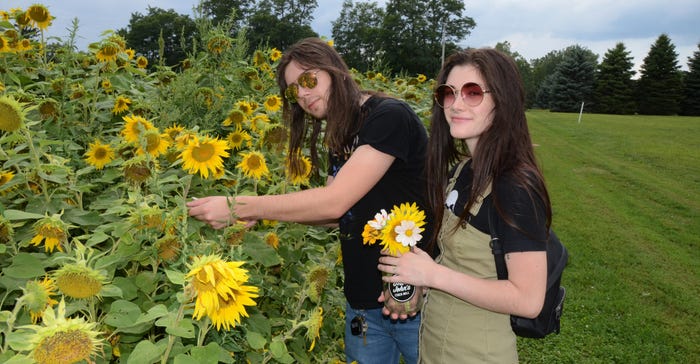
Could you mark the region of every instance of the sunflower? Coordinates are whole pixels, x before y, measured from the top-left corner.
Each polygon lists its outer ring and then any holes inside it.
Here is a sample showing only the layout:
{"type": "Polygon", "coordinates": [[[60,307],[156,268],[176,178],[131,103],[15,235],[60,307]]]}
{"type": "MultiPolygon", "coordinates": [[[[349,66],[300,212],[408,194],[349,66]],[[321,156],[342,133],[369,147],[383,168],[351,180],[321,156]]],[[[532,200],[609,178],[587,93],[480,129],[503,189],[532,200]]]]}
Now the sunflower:
{"type": "Polygon", "coordinates": [[[134,209],[128,219],[128,220],[137,230],[153,229],[162,231],[164,228],[164,211],[158,206],[146,206],[148,205],[134,209]]]}
{"type": "Polygon", "coordinates": [[[278,60],[282,57],[282,52],[280,51],[276,48],[272,48],[270,51],[270,59],[272,62],[276,62],[278,60]]]}
{"type": "Polygon", "coordinates": [[[157,128],[144,131],[143,136],[143,141],[137,150],[136,154],[141,155],[147,153],[154,157],[157,157],[165,153],[170,144],[165,134],[161,134],[157,128]]]}
{"type": "Polygon", "coordinates": [[[226,142],[217,138],[205,137],[203,139],[197,138],[189,143],[184,149],[180,155],[183,161],[183,167],[188,173],[193,174],[199,173],[204,178],[208,178],[209,173],[215,174],[219,170],[223,170],[223,157],[228,157],[230,153],[226,152],[229,147],[226,142]]]}
{"type": "Polygon", "coordinates": [[[427,79],[427,77],[423,74],[418,74],[418,76],[416,78],[419,83],[422,83],[426,81],[427,79]]]}
{"type": "Polygon", "coordinates": [[[112,148],[109,144],[102,144],[100,141],[96,140],[94,142],[89,144],[88,151],[84,154],[86,158],[85,159],[87,163],[93,166],[98,170],[102,169],[105,165],[111,162],[114,158],[115,154],[112,148]]]}
{"type": "Polygon", "coordinates": [[[416,203],[403,203],[399,206],[394,206],[390,213],[386,224],[382,230],[382,239],[381,243],[384,249],[389,251],[393,255],[406,252],[422,238],[421,232],[424,231],[423,225],[425,225],[425,214],[417,207],[416,203]]]}
{"type": "Polygon", "coordinates": [[[68,242],[68,237],[67,232],[68,228],[67,224],[62,221],[58,215],[53,215],[51,216],[47,216],[37,221],[34,225],[35,236],[31,239],[30,243],[36,246],[40,245],[43,240],[46,253],[47,252],[53,252],[54,248],[59,249],[57,250],[63,252],[62,244],[68,242]]]}
{"type": "Polygon", "coordinates": [[[247,118],[245,113],[242,111],[238,109],[233,109],[228,113],[227,117],[222,123],[223,126],[237,125],[241,125],[247,118]]]}
{"type": "Polygon", "coordinates": [[[279,237],[276,233],[271,231],[271,232],[266,233],[263,239],[264,239],[265,243],[276,250],[279,246],[280,241],[279,237]]]}
{"type": "Polygon", "coordinates": [[[4,37],[0,36],[0,53],[12,53],[13,51],[13,49],[11,45],[10,46],[10,41],[4,37]]]}
{"type": "Polygon", "coordinates": [[[31,40],[27,39],[23,39],[16,43],[16,49],[18,52],[22,52],[31,50],[32,48],[32,44],[31,40]]]}
{"type": "Polygon", "coordinates": [[[120,51],[120,47],[116,42],[107,41],[102,43],[99,49],[96,54],[97,61],[103,62],[116,61],[118,54],[120,51]]]}
{"type": "Polygon", "coordinates": [[[124,162],[123,169],[124,176],[126,180],[130,182],[135,184],[139,184],[147,180],[154,174],[154,170],[157,170],[157,167],[152,161],[148,161],[144,156],[136,156],[135,158],[131,158],[124,162]]]}
{"type": "Polygon", "coordinates": [[[249,116],[253,114],[253,113],[257,107],[258,106],[253,103],[248,101],[243,100],[237,101],[235,107],[239,110],[245,114],[243,115],[249,116]]]}
{"type": "Polygon", "coordinates": [[[50,306],[44,311],[42,325],[29,325],[24,327],[36,332],[28,339],[32,349],[30,356],[37,364],[61,363],[94,362],[91,358],[99,352],[103,344],[102,340],[98,339],[101,333],[95,330],[97,323],[87,322],[82,318],[66,318],[65,302],[60,300],[56,313],[50,306]]]}
{"type": "Polygon", "coordinates": [[[168,141],[175,143],[178,137],[185,131],[184,127],[178,124],[173,124],[173,125],[165,129],[164,132],[168,141]]]}
{"type": "Polygon", "coordinates": [[[226,138],[229,146],[232,150],[238,150],[242,148],[244,142],[248,142],[252,139],[250,135],[239,126],[235,130],[229,133],[226,138]]]}
{"type": "Polygon", "coordinates": [[[156,241],[155,246],[158,252],[158,256],[164,261],[169,262],[173,262],[178,256],[182,246],[178,238],[175,236],[167,234],[156,241]]]}
{"type": "Polygon", "coordinates": [[[284,126],[280,124],[272,124],[267,128],[266,128],[262,137],[262,143],[269,148],[280,151],[285,148],[288,138],[289,133],[288,129],[284,126]]]}
{"type": "Polygon", "coordinates": [[[0,130],[10,132],[18,130],[23,124],[26,113],[23,107],[23,105],[10,96],[0,96],[0,130]]]}
{"type": "Polygon", "coordinates": [[[306,279],[307,283],[307,294],[312,301],[318,303],[320,299],[320,296],[324,289],[328,281],[330,272],[328,268],[323,266],[316,266],[311,269],[307,275],[306,279]]]}
{"type": "Polygon", "coordinates": [[[5,244],[12,241],[14,234],[14,230],[11,223],[4,216],[0,214],[0,244],[5,244]]]}
{"type": "Polygon", "coordinates": [[[138,143],[141,134],[148,130],[155,129],[152,123],[140,116],[131,115],[129,116],[124,116],[123,119],[126,122],[122,131],[122,134],[127,142],[132,143],[138,143]]]}
{"type": "Polygon", "coordinates": [[[265,114],[256,114],[250,121],[250,129],[255,132],[258,132],[262,130],[265,130],[270,121],[269,117],[265,114]]]}
{"type": "Polygon", "coordinates": [[[127,56],[128,59],[131,60],[135,57],[135,50],[130,48],[126,49],[124,51],[127,56]]]}
{"type": "Polygon", "coordinates": [[[128,97],[122,96],[118,96],[115,101],[114,104],[112,111],[113,114],[116,115],[120,114],[126,111],[128,111],[129,107],[129,106],[132,102],[128,97]]]}
{"type": "Polygon", "coordinates": [[[260,180],[262,176],[266,176],[269,172],[263,154],[256,151],[252,151],[248,153],[241,153],[242,161],[235,167],[241,168],[241,169],[245,176],[260,180]]]}
{"type": "Polygon", "coordinates": [[[282,102],[280,101],[282,101],[279,95],[269,95],[265,100],[264,105],[265,109],[270,112],[276,112],[280,109],[282,102]]]}
{"type": "Polygon", "coordinates": [[[216,55],[221,54],[231,46],[230,38],[224,35],[216,35],[209,39],[207,43],[207,49],[212,53],[216,55]]]}
{"type": "Polygon", "coordinates": [[[309,179],[311,172],[311,162],[307,156],[301,156],[296,159],[298,164],[299,169],[291,168],[291,161],[287,158],[285,165],[285,173],[288,180],[294,185],[309,185],[309,179]]]}
{"type": "Polygon", "coordinates": [[[14,177],[14,172],[10,170],[0,170],[0,188],[5,185],[9,183],[14,177]]]}
{"type": "Polygon", "coordinates": [[[58,102],[52,99],[44,99],[39,105],[38,110],[40,115],[42,119],[47,119],[58,116],[59,112],[58,107],[58,102]]]}
{"type": "Polygon", "coordinates": [[[42,30],[46,30],[50,24],[53,18],[50,14],[47,8],[42,5],[36,4],[29,7],[26,12],[26,15],[31,21],[37,27],[42,30]]]}
{"type": "Polygon", "coordinates": [[[74,263],[66,263],[60,268],[53,272],[53,277],[59,290],[66,296],[77,299],[85,299],[99,297],[101,291],[103,287],[107,282],[107,277],[101,272],[87,265],[86,261],[79,260],[74,263]]]}
{"type": "Polygon", "coordinates": [[[175,140],[177,149],[182,150],[191,142],[197,140],[199,137],[197,133],[193,131],[189,130],[182,130],[175,140]]]}
{"type": "Polygon", "coordinates": [[[307,328],[306,338],[312,342],[308,351],[312,351],[315,346],[315,340],[320,337],[320,330],[323,324],[323,309],[321,306],[317,306],[306,321],[299,324],[307,328]]]}
{"type": "Polygon", "coordinates": [[[196,297],[195,309],[193,315],[194,319],[199,320],[205,315],[210,318],[218,330],[223,326],[227,331],[240,322],[241,316],[248,316],[245,306],[255,306],[256,304],[253,298],[257,297],[258,288],[254,286],[246,286],[249,276],[247,271],[241,267],[245,262],[226,262],[216,255],[195,257],[192,264],[188,265],[189,271],[185,277],[188,281],[188,287],[196,297]]]}
{"type": "Polygon", "coordinates": [[[137,56],[136,63],[137,67],[141,69],[145,69],[148,65],[148,60],[147,58],[143,56],[139,56],[138,58],[137,56]]]}
{"type": "Polygon", "coordinates": [[[47,307],[52,307],[59,302],[50,297],[56,295],[55,288],[56,290],[55,283],[50,277],[45,277],[42,281],[32,280],[27,282],[26,286],[23,289],[24,295],[20,298],[22,303],[29,313],[33,324],[36,324],[43,314],[47,307]]]}

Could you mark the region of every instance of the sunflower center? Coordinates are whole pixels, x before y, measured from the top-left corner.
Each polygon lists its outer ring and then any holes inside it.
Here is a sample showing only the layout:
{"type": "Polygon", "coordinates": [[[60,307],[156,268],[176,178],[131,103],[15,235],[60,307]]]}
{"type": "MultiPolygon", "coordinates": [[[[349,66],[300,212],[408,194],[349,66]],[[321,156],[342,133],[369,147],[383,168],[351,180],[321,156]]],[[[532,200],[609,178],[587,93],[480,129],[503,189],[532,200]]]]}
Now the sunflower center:
{"type": "Polygon", "coordinates": [[[106,148],[102,147],[96,147],[93,154],[95,159],[98,160],[102,160],[107,158],[108,152],[106,148]]]}
{"type": "Polygon", "coordinates": [[[56,284],[61,291],[68,296],[75,298],[87,298],[95,296],[99,293],[102,287],[102,283],[97,279],[91,276],[86,272],[77,272],[73,273],[69,272],[70,273],[60,274],[56,279],[56,284]]]}
{"type": "Polygon", "coordinates": [[[48,21],[49,19],[49,13],[44,8],[36,6],[28,8],[28,17],[38,23],[42,23],[48,21]]]}
{"type": "Polygon", "coordinates": [[[39,228],[39,234],[49,239],[57,239],[61,240],[65,238],[65,233],[62,229],[52,226],[48,225],[44,225],[39,228]]]}
{"type": "Polygon", "coordinates": [[[52,335],[41,340],[34,351],[34,358],[36,362],[41,364],[48,363],[74,363],[79,361],[88,359],[93,349],[93,344],[91,338],[85,333],[79,330],[72,330],[68,331],[61,331],[57,332],[52,335]]]}
{"type": "Polygon", "coordinates": [[[0,130],[9,131],[14,131],[19,129],[22,120],[22,116],[15,106],[8,103],[4,102],[6,100],[0,100],[0,130]]]}
{"type": "Polygon", "coordinates": [[[259,156],[255,155],[249,155],[251,156],[247,159],[246,164],[249,170],[258,170],[262,165],[262,161],[259,156]]]}
{"type": "Polygon", "coordinates": [[[160,145],[161,141],[160,136],[156,133],[149,133],[145,136],[146,138],[146,147],[147,151],[151,152],[157,150],[160,145]]]}
{"type": "Polygon", "coordinates": [[[197,147],[192,149],[192,157],[198,162],[204,163],[210,161],[214,157],[216,153],[216,149],[212,144],[208,143],[202,143],[197,147]]]}

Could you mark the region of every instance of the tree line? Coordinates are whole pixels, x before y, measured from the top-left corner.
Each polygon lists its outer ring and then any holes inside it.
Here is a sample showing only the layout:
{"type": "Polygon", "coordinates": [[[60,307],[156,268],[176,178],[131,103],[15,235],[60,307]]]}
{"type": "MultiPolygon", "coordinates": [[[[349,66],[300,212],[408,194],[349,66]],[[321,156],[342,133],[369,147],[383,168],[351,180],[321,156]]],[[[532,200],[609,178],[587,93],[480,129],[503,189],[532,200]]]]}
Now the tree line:
{"type": "MultiPolygon", "coordinates": [[[[681,70],[674,45],[666,34],[661,34],[649,50],[637,78],[630,53],[622,42],[606,52],[599,64],[597,54],[578,44],[529,61],[511,49],[507,41],[493,46],[513,56],[518,65],[526,87],[528,107],[549,109],[553,111],[578,112],[583,102],[585,112],[619,114],[700,115],[700,47],[688,61],[688,71],[681,70]]],[[[443,57],[460,48],[459,43],[467,38],[477,23],[466,14],[463,0],[388,0],[382,8],[376,2],[344,0],[338,18],[331,23],[334,46],[350,66],[361,71],[375,70],[388,74],[423,74],[433,78],[440,68],[443,57]]],[[[302,38],[319,35],[311,28],[314,10],[319,6],[316,0],[202,0],[195,10],[195,19],[171,10],[148,6],[146,14],[132,13],[128,26],[118,31],[132,47],[144,54],[152,65],[176,66],[206,41],[198,38],[196,21],[204,20],[222,29],[231,37],[245,38],[252,52],[256,47],[273,47],[282,50],[302,38]]]]}

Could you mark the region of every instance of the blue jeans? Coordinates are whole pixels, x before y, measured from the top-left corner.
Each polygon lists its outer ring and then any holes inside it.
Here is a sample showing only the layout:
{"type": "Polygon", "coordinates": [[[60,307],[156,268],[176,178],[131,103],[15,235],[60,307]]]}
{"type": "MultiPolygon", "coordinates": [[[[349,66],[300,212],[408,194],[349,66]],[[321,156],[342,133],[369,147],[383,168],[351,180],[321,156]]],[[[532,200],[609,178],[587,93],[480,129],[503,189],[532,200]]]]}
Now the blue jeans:
{"type": "Polygon", "coordinates": [[[406,320],[392,320],[388,317],[383,315],[381,308],[368,310],[360,309],[353,309],[347,302],[346,306],[345,345],[346,363],[356,361],[360,364],[398,364],[401,355],[406,364],[416,364],[418,356],[418,342],[420,323],[420,313],[413,317],[406,320]],[[351,320],[357,316],[362,316],[367,324],[366,339],[362,334],[354,336],[351,332],[351,320]]]}

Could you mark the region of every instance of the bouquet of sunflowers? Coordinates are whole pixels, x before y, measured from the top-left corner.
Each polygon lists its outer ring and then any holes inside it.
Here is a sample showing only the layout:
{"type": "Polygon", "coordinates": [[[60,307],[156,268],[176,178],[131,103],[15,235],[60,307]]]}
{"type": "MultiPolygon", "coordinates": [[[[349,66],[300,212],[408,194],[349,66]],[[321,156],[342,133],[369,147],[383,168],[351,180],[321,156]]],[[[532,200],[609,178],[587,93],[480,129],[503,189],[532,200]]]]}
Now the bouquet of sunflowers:
{"type": "MultiPolygon", "coordinates": [[[[414,203],[404,203],[393,207],[389,213],[383,209],[375,215],[374,219],[367,222],[362,234],[364,244],[372,245],[380,242],[383,249],[393,255],[407,252],[421,240],[426,218],[424,212],[414,203]]],[[[384,295],[386,308],[393,312],[410,314],[418,311],[423,297],[414,286],[402,283],[385,283],[384,295]]]]}

